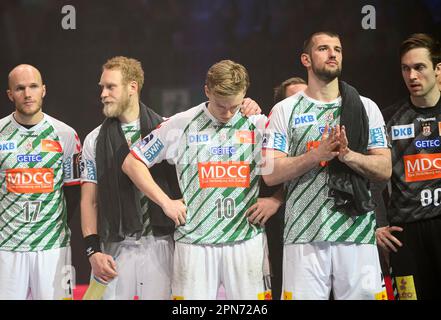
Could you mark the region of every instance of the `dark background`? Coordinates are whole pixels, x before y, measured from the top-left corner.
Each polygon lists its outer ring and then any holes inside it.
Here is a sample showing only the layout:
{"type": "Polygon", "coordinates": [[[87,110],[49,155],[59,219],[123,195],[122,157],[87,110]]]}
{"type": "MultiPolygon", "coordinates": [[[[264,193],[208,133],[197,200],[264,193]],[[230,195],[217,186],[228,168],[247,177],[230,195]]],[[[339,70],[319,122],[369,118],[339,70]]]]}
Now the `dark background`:
{"type": "MultiPolygon", "coordinates": [[[[441,0],[373,0],[369,1],[347,0],[132,0],[123,1],[107,0],[1,0],[0,5],[0,85],[6,91],[8,73],[16,64],[27,63],[36,66],[41,72],[47,88],[43,111],[75,128],[82,139],[102,121],[99,82],[102,64],[111,56],[124,55],[136,58],[142,62],[145,73],[145,83],[141,100],[163,115],[168,116],[202,102],[204,98],[203,87],[206,71],[215,62],[227,58],[243,64],[249,71],[252,83],[248,95],[258,102],[266,114],[272,106],[273,87],[291,76],[307,77],[299,59],[302,43],[310,33],[321,30],[331,30],[340,33],[344,52],[343,79],[356,87],[362,95],[370,97],[383,109],[405,94],[406,90],[401,78],[398,50],[400,43],[410,34],[416,32],[429,32],[441,38],[441,0]],[[64,16],[61,12],[63,5],[73,5],[76,10],[76,30],[64,30],[60,24],[64,16]],[[364,30],[361,25],[363,6],[369,4],[376,8],[376,30],[364,30]]],[[[86,283],[90,272],[88,262],[84,255],[81,237],[79,212],[72,223],[72,238],[73,260],[77,274],[77,283],[86,283]]],[[[14,108],[4,93],[0,97],[0,118],[12,112],[14,108]]]]}

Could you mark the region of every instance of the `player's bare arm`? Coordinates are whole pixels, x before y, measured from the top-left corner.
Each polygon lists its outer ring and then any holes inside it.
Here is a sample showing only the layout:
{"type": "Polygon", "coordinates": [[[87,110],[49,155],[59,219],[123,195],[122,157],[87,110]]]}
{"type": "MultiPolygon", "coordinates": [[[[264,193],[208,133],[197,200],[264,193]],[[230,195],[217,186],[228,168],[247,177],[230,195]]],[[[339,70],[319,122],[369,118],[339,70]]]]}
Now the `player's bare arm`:
{"type": "Polygon", "coordinates": [[[335,151],[339,144],[335,130],[331,130],[330,134],[325,134],[328,130],[329,126],[326,126],[319,146],[299,156],[292,157],[288,157],[286,153],[271,149],[264,150],[264,155],[268,166],[270,161],[274,161],[272,173],[263,176],[265,183],[270,186],[276,185],[293,179],[301,176],[320,164],[323,161],[329,161],[337,157],[339,152],[335,151]]]}
{"type": "Polygon", "coordinates": [[[137,159],[131,154],[129,154],[124,161],[122,168],[123,172],[129,176],[129,177],[138,188],[142,192],[151,200],[160,206],[166,215],[175,222],[176,227],[177,226],[185,224],[186,216],[186,207],[181,200],[172,200],[165,193],[155,182],[147,166],[137,159]]]}
{"type": "Polygon", "coordinates": [[[391,154],[390,149],[386,148],[373,149],[369,150],[367,156],[353,151],[348,148],[348,140],[346,134],[345,127],[336,125],[336,135],[340,141],[339,148],[339,154],[338,156],[339,160],[347,165],[352,169],[372,181],[384,181],[390,178],[392,171],[391,154]]]}
{"type": "MultiPolygon", "coordinates": [[[[98,214],[97,207],[97,188],[96,183],[86,182],[81,185],[81,226],[84,237],[97,234],[97,218],[98,214]]],[[[88,257],[90,262],[93,274],[98,278],[107,282],[111,281],[116,275],[117,277],[116,264],[112,256],[99,252],[97,252],[88,257]]]]}

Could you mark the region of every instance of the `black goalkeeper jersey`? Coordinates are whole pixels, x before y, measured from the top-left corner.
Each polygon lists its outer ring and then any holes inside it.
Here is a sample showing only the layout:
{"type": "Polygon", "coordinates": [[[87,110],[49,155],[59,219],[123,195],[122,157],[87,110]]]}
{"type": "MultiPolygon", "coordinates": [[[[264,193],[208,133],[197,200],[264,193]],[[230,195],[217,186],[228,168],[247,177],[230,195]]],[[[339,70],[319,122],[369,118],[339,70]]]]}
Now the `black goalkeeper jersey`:
{"type": "Polygon", "coordinates": [[[386,124],[392,146],[392,156],[393,170],[391,179],[392,191],[388,208],[388,219],[390,223],[407,223],[435,217],[441,215],[441,98],[435,107],[425,108],[414,107],[409,98],[399,102],[389,109],[397,110],[386,124]]]}

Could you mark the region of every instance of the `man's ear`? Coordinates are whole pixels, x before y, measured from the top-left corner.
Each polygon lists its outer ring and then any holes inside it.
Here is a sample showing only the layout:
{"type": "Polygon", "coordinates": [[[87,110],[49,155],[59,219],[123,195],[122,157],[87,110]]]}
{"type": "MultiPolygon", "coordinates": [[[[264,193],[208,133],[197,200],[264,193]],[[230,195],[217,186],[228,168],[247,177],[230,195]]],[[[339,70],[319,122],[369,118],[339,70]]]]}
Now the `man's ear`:
{"type": "Polygon", "coordinates": [[[435,68],[435,73],[437,77],[441,77],[441,63],[438,63],[435,68]]]}
{"type": "Polygon", "coordinates": [[[310,67],[311,65],[310,57],[309,54],[303,53],[301,55],[301,61],[302,65],[306,67],[310,67]]]}
{"type": "Polygon", "coordinates": [[[130,81],[128,85],[129,93],[129,95],[134,95],[132,94],[138,93],[138,83],[135,81],[130,81]]]}
{"type": "Polygon", "coordinates": [[[9,88],[6,92],[7,92],[7,95],[10,101],[13,102],[12,92],[9,88]]]}

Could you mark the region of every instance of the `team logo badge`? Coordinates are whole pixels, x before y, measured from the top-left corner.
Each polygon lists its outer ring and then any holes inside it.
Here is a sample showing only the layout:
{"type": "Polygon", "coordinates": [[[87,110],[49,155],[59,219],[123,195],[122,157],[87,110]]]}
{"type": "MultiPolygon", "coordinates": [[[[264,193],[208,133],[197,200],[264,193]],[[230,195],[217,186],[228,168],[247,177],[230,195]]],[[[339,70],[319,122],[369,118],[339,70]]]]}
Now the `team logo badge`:
{"type": "Polygon", "coordinates": [[[28,142],[25,146],[25,148],[27,151],[31,151],[33,147],[32,144],[32,142],[28,142]]]}
{"type": "Polygon", "coordinates": [[[431,133],[431,123],[429,122],[424,122],[420,125],[422,125],[422,134],[427,137],[431,135],[432,131],[431,133]]]}
{"type": "Polygon", "coordinates": [[[334,114],[332,113],[330,113],[326,115],[325,118],[326,121],[333,121],[334,119],[334,114]]]}

